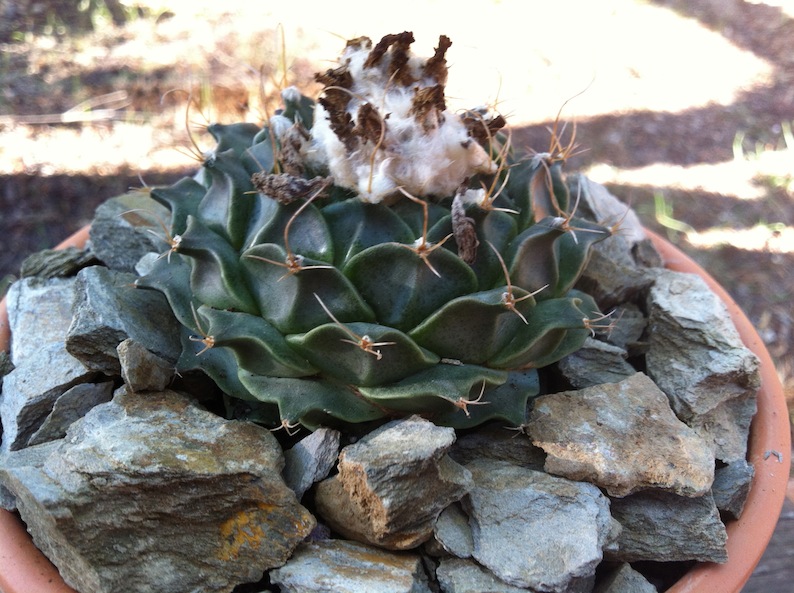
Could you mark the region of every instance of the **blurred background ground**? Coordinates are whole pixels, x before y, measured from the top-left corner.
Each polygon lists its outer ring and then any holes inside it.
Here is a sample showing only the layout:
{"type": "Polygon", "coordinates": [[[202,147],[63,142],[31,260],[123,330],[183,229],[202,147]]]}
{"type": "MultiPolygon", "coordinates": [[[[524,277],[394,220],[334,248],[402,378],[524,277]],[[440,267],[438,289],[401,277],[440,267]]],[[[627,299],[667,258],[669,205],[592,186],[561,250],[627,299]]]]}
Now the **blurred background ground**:
{"type": "MultiPolygon", "coordinates": [[[[568,162],[568,171],[584,171],[634,207],[647,227],[659,231],[705,267],[729,291],[755,324],[773,356],[790,403],[794,401],[794,132],[794,0],[559,0],[555,2],[516,0],[402,0],[385,6],[362,0],[335,3],[301,0],[279,3],[238,0],[0,0],[0,294],[26,254],[53,245],[90,221],[96,204],[131,187],[168,183],[195,169],[197,163],[188,156],[189,130],[204,149],[213,145],[200,128],[209,121],[263,121],[274,106],[274,92],[286,79],[311,93],[313,72],[331,67],[346,39],[366,35],[376,40],[386,33],[414,31],[416,52],[431,53],[440,33],[451,37],[449,99],[452,108],[494,104],[511,122],[514,144],[522,152],[547,150],[548,131],[563,104],[562,120],[575,123],[582,152],[568,162]],[[197,106],[185,118],[189,95],[197,106]]],[[[790,586],[794,509],[788,502],[771,547],[745,591],[777,591],[790,586]]]]}
{"type": "Polygon", "coordinates": [[[98,202],[133,187],[171,182],[197,167],[187,154],[189,127],[202,147],[211,147],[200,126],[210,121],[262,121],[275,106],[271,99],[284,78],[311,92],[313,72],[328,68],[348,38],[412,30],[416,37],[415,51],[431,53],[440,33],[451,37],[449,94],[451,106],[494,105],[509,118],[518,150],[546,150],[549,127],[563,104],[562,119],[577,124],[577,141],[585,151],[568,161],[568,171],[583,170],[633,206],[648,227],[661,232],[710,271],[738,301],[767,342],[790,399],[794,401],[794,330],[791,323],[794,275],[794,0],[564,0],[556,2],[493,0],[469,4],[443,0],[405,0],[386,9],[361,0],[335,4],[300,0],[275,5],[242,1],[80,0],[0,0],[0,279],[13,276],[25,254],[52,245],[89,221],[98,202]],[[185,120],[188,95],[197,105],[185,120]]]}
{"type": "Polygon", "coordinates": [[[329,67],[347,39],[364,34],[376,39],[388,32],[414,30],[416,51],[430,53],[440,33],[451,36],[449,101],[460,108],[490,103],[508,116],[518,149],[544,151],[548,142],[548,129],[563,104],[562,120],[577,123],[577,142],[585,150],[569,161],[567,170],[583,170],[634,207],[648,227],[660,231],[709,270],[744,308],[768,345],[790,397],[794,398],[794,334],[791,303],[794,291],[794,5],[793,0],[618,0],[535,3],[507,0],[478,3],[476,10],[448,1],[401,2],[399,11],[373,10],[368,2],[353,0],[340,7],[300,0],[273,7],[235,0],[161,3],[157,0],[0,0],[0,278],[15,274],[24,255],[52,245],[89,221],[97,203],[130,187],[170,182],[197,167],[187,154],[189,127],[201,145],[211,147],[200,126],[208,121],[261,121],[273,108],[274,91],[285,79],[311,92],[313,73],[329,67]],[[185,120],[189,94],[197,106],[185,120]]]}

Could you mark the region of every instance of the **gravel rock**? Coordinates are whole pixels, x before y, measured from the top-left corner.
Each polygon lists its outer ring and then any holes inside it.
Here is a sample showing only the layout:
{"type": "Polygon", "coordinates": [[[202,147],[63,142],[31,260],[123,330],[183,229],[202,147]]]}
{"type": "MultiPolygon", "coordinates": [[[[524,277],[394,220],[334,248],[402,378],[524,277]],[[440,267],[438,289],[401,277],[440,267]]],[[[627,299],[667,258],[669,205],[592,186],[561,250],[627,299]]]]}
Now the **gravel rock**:
{"type": "Polygon", "coordinates": [[[475,484],[470,493],[463,501],[463,507],[469,516],[474,545],[473,557],[501,580],[513,586],[555,593],[569,593],[589,591],[592,586],[596,568],[602,559],[604,548],[610,546],[619,528],[610,517],[608,499],[593,485],[560,478],[503,462],[480,460],[467,465],[475,484]]]}
{"type": "Polygon", "coordinates": [[[73,387],[65,392],[56,400],[50,413],[39,428],[28,441],[29,446],[63,438],[71,424],[83,417],[91,409],[97,405],[111,400],[114,386],[112,380],[98,383],[82,383],[73,387]]]}
{"type": "Polygon", "coordinates": [[[527,589],[513,586],[501,581],[490,572],[475,562],[456,558],[442,559],[436,573],[442,593],[526,593],[527,589]]]}
{"type": "Polygon", "coordinates": [[[68,247],[64,249],[47,249],[36,252],[24,259],[20,267],[20,277],[29,277],[48,278],[73,276],[84,267],[98,263],[89,245],[82,249],[74,247],[68,247]]]}
{"type": "Polygon", "coordinates": [[[606,383],[617,383],[635,374],[635,368],[626,361],[627,353],[624,349],[592,338],[587,338],[582,348],[560,360],[557,364],[557,368],[564,379],[575,389],[580,389],[606,383]]]}
{"type": "Polygon", "coordinates": [[[687,498],[664,492],[645,491],[620,499],[612,499],[612,515],[623,527],[618,542],[618,552],[608,554],[610,559],[631,562],[645,560],[663,562],[673,562],[691,560],[723,563],[727,561],[726,543],[727,535],[724,524],[720,520],[719,512],[710,493],[698,498],[687,498]]]}
{"type": "Polygon", "coordinates": [[[126,339],[117,346],[117,354],[121,370],[121,377],[131,392],[150,391],[160,391],[166,388],[171,382],[175,374],[174,364],[154,354],[133,339],[126,339]]]}
{"type": "Polygon", "coordinates": [[[106,265],[112,269],[125,272],[133,272],[135,264],[145,253],[160,250],[165,251],[165,241],[157,239],[157,235],[164,237],[163,223],[170,220],[170,214],[166,208],[156,202],[144,192],[130,192],[124,195],[112,198],[104,202],[97,208],[91,225],[90,236],[94,253],[106,265]]]}
{"type": "Polygon", "coordinates": [[[546,451],[545,471],[571,479],[591,482],[607,490],[610,495],[621,497],[646,488],[655,488],[687,496],[700,496],[709,491],[714,478],[714,458],[708,443],[674,415],[666,397],[650,378],[640,372],[623,381],[542,396],[535,399],[526,429],[533,443],[546,451]]]}
{"type": "Polygon", "coordinates": [[[725,512],[737,519],[741,516],[751,485],[754,474],[754,467],[744,460],[738,460],[716,470],[715,479],[712,490],[716,506],[720,511],[725,512]]]}
{"type": "Polygon", "coordinates": [[[474,546],[472,534],[467,516],[458,503],[454,503],[442,511],[435,524],[433,532],[435,542],[439,544],[442,550],[447,553],[462,559],[470,558],[473,554],[474,546]]]}
{"type": "Polygon", "coordinates": [[[420,556],[389,552],[360,543],[340,540],[325,540],[327,541],[300,544],[292,557],[284,566],[270,572],[271,581],[279,586],[281,593],[326,593],[333,592],[356,593],[430,593],[420,556]]]}
{"type": "Polygon", "coordinates": [[[136,278],[134,274],[116,272],[102,266],[93,266],[83,269],[77,276],[74,319],[66,337],[66,349],[88,368],[110,375],[119,375],[121,370],[117,350],[118,345],[130,337],[153,353],[174,363],[181,353],[179,324],[174,317],[163,295],[155,291],[136,289],[133,284],[136,278]]]}
{"type": "Polygon", "coordinates": [[[459,436],[449,452],[450,457],[461,465],[465,465],[477,459],[488,459],[506,461],[516,465],[533,469],[542,470],[546,458],[545,452],[515,430],[505,428],[502,423],[485,425],[467,432],[459,436]]]}
{"type": "Polygon", "coordinates": [[[314,518],[300,505],[280,477],[283,461],[280,448],[270,431],[249,423],[227,421],[197,407],[186,397],[173,392],[132,394],[121,391],[108,403],[94,407],[84,418],[72,425],[66,438],[11,454],[16,460],[0,468],[0,480],[16,497],[17,506],[37,546],[56,564],[67,583],[83,593],[145,593],[230,592],[239,583],[259,581],[266,570],[282,565],[315,524],[314,518]]]}
{"type": "Polygon", "coordinates": [[[656,587],[652,584],[640,573],[636,571],[627,563],[623,563],[598,585],[593,593],[657,593],[656,587]]]}
{"type": "Polygon", "coordinates": [[[75,278],[55,278],[43,280],[31,277],[14,282],[9,290],[6,299],[11,339],[10,347],[11,359],[15,366],[21,365],[26,358],[34,356],[43,348],[55,343],[63,343],[65,335],[72,321],[72,310],[74,299],[75,278]]]}
{"type": "Polygon", "coordinates": [[[755,399],[760,383],[757,358],[741,341],[724,305],[699,276],[660,269],[656,273],[656,281],[649,294],[647,306],[649,313],[649,344],[646,359],[648,373],[667,395],[676,414],[712,443],[717,458],[727,462],[745,458],[749,425],[755,410],[755,399]]]}
{"type": "Polygon", "coordinates": [[[315,499],[318,513],[334,529],[349,538],[396,550],[413,548],[431,537],[435,521],[442,510],[465,495],[471,484],[469,472],[445,455],[455,440],[454,429],[437,426],[417,416],[391,422],[368,434],[355,444],[345,447],[339,457],[338,475],[318,484],[315,499]]]}
{"type": "Polygon", "coordinates": [[[324,479],[328,476],[335,464],[339,453],[341,435],[339,431],[328,428],[319,428],[284,452],[285,459],[284,478],[287,485],[295,492],[299,500],[314,483],[324,479]]]}
{"type": "Polygon", "coordinates": [[[3,438],[0,450],[6,452],[20,449],[26,446],[31,438],[40,428],[52,411],[57,400],[65,393],[78,384],[91,381],[97,374],[86,370],[84,366],[67,352],[63,342],[44,343],[35,354],[26,355],[25,360],[4,378],[2,395],[0,399],[0,416],[3,428],[3,438]]]}
{"type": "Polygon", "coordinates": [[[632,299],[647,288],[653,281],[653,277],[646,267],[636,264],[633,254],[634,247],[646,240],[646,234],[635,212],[611,194],[604,186],[593,181],[582,175],[573,175],[571,179],[572,193],[578,198],[578,212],[583,216],[607,226],[614,226],[620,230],[593,246],[587,266],[577,285],[593,296],[601,308],[605,310],[632,299]]]}

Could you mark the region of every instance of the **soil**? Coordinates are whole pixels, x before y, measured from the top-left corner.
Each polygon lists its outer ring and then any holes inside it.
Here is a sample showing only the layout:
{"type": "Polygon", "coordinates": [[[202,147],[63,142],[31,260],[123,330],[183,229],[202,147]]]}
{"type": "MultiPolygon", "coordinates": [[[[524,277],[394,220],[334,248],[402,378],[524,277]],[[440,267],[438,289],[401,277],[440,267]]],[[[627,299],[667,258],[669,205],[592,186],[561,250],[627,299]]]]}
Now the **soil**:
{"type": "MultiPolygon", "coordinates": [[[[189,28],[177,26],[182,8],[157,9],[155,2],[87,2],[81,18],[62,19],[57,16],[75,11],[74,3],[52,0],[39,2],[0,0],[0,125],[0,278],[14,276],[24,255],[52,245],[89,221],[97,204],[134,186],[170,183],[196,168],[191,160],[172,158],[174,147],[191,145],[183,123],[187,96],[173,89],[189,89],[194,105],[191,121],[208,112],[215,120],[257,119],[270,112],[282,76],[281,57],[289,61],[289,81],[311,91],[313,72],[328,65],[294,57],[281,49],[283,30],[269,22],[234,21],[228,12],[205,8],[189,28]],[[236,36],[242,29],[264,49],[255,56],[243,54],[236,36]],[[216,34],[212,43],[202,40],[203,51],[184,49],[209,30],[216,34]],[[67,165],[54,165],[37,155],[50,149],[58,152],[67,165]],[[93,157],[82,157],[79,150],[88,145],[99,147],[93,157]],[[265,66],[229,67],[255,62],[265,66]]],[[[651,4],[697,24],[772,66],[766,82],[738,92],[733,99],[677,110],[646,108],[577,117],[576,143],[587,150],[570,157],[568,171],[587,170],[599,164],[614,170],[635,171],[652,165],[668,172],[664,183],[635,182],[614,176],[607,182],[612,192],[634,206],[645,225],[666,235],[702,265],[733,295],[766,340],[790,399],[794,402],[794,335],[791,304],[794,299],[794,142],[790,127],[794,119],[794,12],[780,7],[783,2],[653,0],[651,4]],[[772,155],[787,161],[774,175],[754,172],[748,182],[760,196],[750,200],[731,193],[681,185],[677,177],[698,166],[723,165],[745,169],[749,161],[772,155]],[[725,240],[710,244],[701,239],[714,229],[729,231],[725,240]],[[762,238],[753,245],[745,245],[748,230],[762,238]],[[666,218],[660,214],[660,204],[667,205],[666,218]]],[[[548,144],[553,118],[513,127],[513,145],[521,149],[543,151],[548,144]]],[[[310,37],[291,47],[315,48],[310,37]]],[[[193,132],[198,143],[208,142],[198,130],[193,132]]],[[[732,65],[724,64],[726,77],[732,65]]]]}

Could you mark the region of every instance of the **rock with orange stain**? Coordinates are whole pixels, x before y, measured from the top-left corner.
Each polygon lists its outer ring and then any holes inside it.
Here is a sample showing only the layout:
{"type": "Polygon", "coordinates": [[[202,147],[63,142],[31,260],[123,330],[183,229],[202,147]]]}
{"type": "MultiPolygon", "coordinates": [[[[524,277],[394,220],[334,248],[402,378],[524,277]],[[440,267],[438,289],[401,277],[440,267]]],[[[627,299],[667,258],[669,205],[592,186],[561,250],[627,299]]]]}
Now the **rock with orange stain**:
{"type": "Polygon", "coordinates": [[[11,453],[14,463],[2,463],[0,481],[14,494],[20,512],[40,549],[57,565],[67,583],[83,593],[118,592],[230,592],[238,584],[258,581],[266,570],[283,565],[296,547],[311,531],[317,523],[282,480],[283,454],[272,433],[251,423],[228,421],[198,407],[189,398],[171,391],[137,394],[119,391],[110,403],[99,405],[71,427],[65,439],[11,453]]]}

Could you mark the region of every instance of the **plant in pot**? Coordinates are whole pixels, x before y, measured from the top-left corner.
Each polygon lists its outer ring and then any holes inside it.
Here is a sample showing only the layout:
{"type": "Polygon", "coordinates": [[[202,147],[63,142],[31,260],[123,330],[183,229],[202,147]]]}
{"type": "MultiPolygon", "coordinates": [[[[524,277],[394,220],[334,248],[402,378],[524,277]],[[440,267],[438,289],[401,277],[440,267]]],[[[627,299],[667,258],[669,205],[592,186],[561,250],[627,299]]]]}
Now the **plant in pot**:
{"type": "MultiPolygon", "coordinates": [[[[112,199],[99,210],[73,279],[24,279],[9,294],[14,370],[5,377],[2,397],[4,505],[19,512],[38,546],[77,591],[229,591],[244,583],[252,591],[390,590],[397,591],[739,591],[761,555],[783,501],[790,446],[782,392],[763,346],[734,304],[711,280],[669,269],[689,265],[681,254],[643,231],[633,216],[602,188],[581,176],[563,177],[562,165],[575,147],[555,127],[547,153],[516,155],[503,118],[482,108],[454,114],[445,105],[447,37],[425,61],[411,55],[412,34],[405,32],[374,43],[363,37],[348,42],[338,66],[316,77],[325,86],[317,102],[286,88],[283,109],[265,124],[210,125],[217,143],[193,178],[112,199]],[[27,302],[58,295],[51,326],[28,336],[43,320],[27,302]]],[[[49,564],[40,570],[22,560],[32,542],[4,544],[0,584],[7,591],[68,590],[49,564]],[[14,584],[20,572],[58,584],[14,584]]],[[[4,534],[25,531],[9,512],[3,512],[4,534]]]]}

